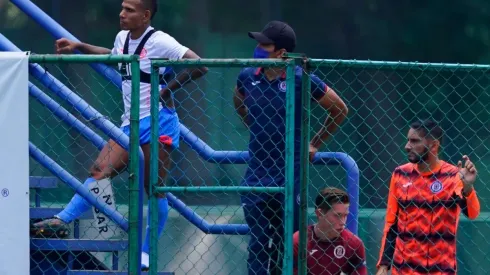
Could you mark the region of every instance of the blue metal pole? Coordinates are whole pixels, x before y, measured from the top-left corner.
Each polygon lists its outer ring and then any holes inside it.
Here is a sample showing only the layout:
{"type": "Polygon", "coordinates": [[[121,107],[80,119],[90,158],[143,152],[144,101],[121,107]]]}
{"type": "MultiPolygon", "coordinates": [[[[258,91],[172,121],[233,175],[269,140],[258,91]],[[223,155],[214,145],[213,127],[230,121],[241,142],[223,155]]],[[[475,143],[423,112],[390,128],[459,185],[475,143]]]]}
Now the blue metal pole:
{"type": "MultiPolygon", "coordinates": [[[[44,11],[28,0],[11,0],[11,2],[27,15],[33,19],[37,23],[42,27],[48,31],[51,35],[57,39],[66,38],[73,41],[80,42],[79,40],[48,15],[44,11]]],[[[117,87],[121,90],[121,78],[117,71],[110,67],[106,65],[97,63],[94,63],[89,65],[96,71],[104,77],[110,81],[117,87]]]]}
{"type": "Polygon", "coordinates": [[[211,163],[234,164],[246,164],[249,157],[249,151],[217,151],[213,149],[191,131],[187,127],[182,124],[180,124],[181,137],[185,143],[198,153],[200,157],[207,161],[211,163]]]}
{"type": "MultiPolygon", "coordinates": [[[[35,64],[29,64],[30,74],[42,83],[49,89],[62,99],[74,106],[76,110],[80,112],[84,118],[90,121],[125,149],[129,151],[129,137],[122,132],[119,127],[116,126],[102,115],[75,93],[66,87],[65,85],[50,74],[39,65],[35,64]]],[[[141,157],[143,157],[143,153],[141,150],[141,157]]]]}
{"type": "Polygon", "coordinates": [[[47,108],[60,119],[80,132],[86,139],[90,141],[100,150],[103,148],[106,143],[106,141],[91,129],[84,124],[64,108],[50,97],[43,92],[33,84],[29,81],[29,89],[30,95],[36,99],[47,108]]]}
{"type": "Polygon", "coordinates": [[[171,193],[166,193],[168,199],[171,206],[181,214],[185,218],[206,234],[214,234],[237,235],[247,235],[249,232],[249,228],[247,224],[210,224],[191,209],[180,200],[171,193]]]}
{"type": "MultiPolygon", "coordinates": [[[[92,107],[85,101],[75,93],[69,89],[61,82],[37,64],[29,64],[29,73],[42,83],[59,97],[74,106],[76,110],[80,112],[84,118],[90,121],[125,149],[129,151],[129,137],[122,132],[119,128],[92,107]]],[[[12,43],[4,36],[0,33],[0,50],[5,51],[22,51],[12,43]]],[[[140,157],[143,157],[143,153],[140,148],[140,157]]]]}
{"type": "Polygon", "coordinates": [[[316,154],[312,164],[319,165],[319,164],[328,165],[341,165],[345,170],[347,174],[347,191],[349,195],[350,203],[349,214],[347,222],[347,228],[353,233],[357,235],[358,233],[358,224],[359,202],[359,170],[357,165],[353,158],[348,155],[344,153],[338,152],[321,152],[316,154]]]}

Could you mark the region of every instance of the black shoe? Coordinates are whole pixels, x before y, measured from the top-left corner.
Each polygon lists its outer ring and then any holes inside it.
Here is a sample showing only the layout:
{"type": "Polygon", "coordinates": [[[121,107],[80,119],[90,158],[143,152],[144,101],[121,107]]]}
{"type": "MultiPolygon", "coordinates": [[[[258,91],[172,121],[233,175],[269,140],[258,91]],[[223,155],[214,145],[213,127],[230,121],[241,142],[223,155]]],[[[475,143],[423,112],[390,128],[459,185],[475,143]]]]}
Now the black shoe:
{"type": "Polygon", "coordinates": [[[31,226],[30,231],[31,237],[38,238],[65,238],[69,236],[70,232],[69,228],[67,223],[66,223],[60,219],[55,217],[55,218],[48,219],[34,224],[31,226]]]}

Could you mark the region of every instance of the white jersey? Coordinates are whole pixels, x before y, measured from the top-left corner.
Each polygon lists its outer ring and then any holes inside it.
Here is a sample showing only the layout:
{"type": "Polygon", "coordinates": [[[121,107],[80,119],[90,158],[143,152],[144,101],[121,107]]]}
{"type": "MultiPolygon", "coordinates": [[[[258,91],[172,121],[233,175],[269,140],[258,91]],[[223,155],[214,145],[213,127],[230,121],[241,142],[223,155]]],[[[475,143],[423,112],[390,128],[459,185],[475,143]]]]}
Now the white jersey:
{"type": "MultiPolygon", "coordinates": [[[[149,58],[158,58],[181,59],[187,51],[189,49],[182,45],[171,36],[168,34],[161,31],[157,31],[148,39],[143,48],[140,55],[140,70],[147,73],[150,73],[151,65],[149,58]]],[[[151,84],[142,82],[140,85],[140,120],[150,115],[150,106],[151,84]]],[[[124,106],[124,112],[121,118],[123,126],[129,125],[131,98],[131,80],[123,80],[122,85],[122,90],[124,106]]],[[[120,31],[116,37],[112,54],[117,55],[122,55],[125,42],[129,31],[120,31]]],[[[139,39],[133,40],[130,37],[128,49],[128,54],[133,54],[146,33],[153,29],[153,27],[149,27],[139,39]]],[[[161,75],[165,72],[165,68],[160,68],[161,75]]],[[[162,108],[161,103],[158,109],[162,108]]],[[[118,67],[122,67],[120,63],[118,67]]]]}

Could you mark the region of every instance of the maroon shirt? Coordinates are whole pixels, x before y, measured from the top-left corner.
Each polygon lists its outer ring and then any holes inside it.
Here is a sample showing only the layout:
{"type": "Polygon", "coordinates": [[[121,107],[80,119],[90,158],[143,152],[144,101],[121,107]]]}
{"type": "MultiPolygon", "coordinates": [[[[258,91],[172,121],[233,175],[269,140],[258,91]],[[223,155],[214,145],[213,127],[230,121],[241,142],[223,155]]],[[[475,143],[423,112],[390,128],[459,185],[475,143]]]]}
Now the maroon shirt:
{"type": "MultiPolygon", "coordinates": [[[[313,229],[313,225],[309,225],[307,229],[308,234],[307,241],[307,270],[309,275],[339,275],[343,273],[351,275],[367,275],[367,270],[365,258],[365,248],[363,242],[356,236],[347,229],[343,230],[340,237],[327,241],[320,240],[315,234],[313,229]]],[[[296,232],[293,237],[294,255],[294,271],[297,275],[297,266],[299,242],[299,232],[296,232]]]]}

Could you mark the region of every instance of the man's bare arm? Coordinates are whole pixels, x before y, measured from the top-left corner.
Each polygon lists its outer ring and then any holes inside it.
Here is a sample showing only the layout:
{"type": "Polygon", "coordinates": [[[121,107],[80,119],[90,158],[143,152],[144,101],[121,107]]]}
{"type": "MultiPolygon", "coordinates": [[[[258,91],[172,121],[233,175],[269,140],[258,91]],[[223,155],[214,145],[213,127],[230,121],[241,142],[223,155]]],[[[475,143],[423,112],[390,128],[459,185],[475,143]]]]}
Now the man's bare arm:
{"type": "MultiPolygon", "coordinates": [[[[182,87],[189,82],[197,79],[205,75],[208,71],[208,67],[199,67],[197,68],[186,68],[181,72],[172,80],[168,84],[165,88],[161,90],[160,95],[161,101],[166,102],[170,97],[171,91],[174,91],[182,87]]],[[[201,58],[190,49],[184,54],[183,59],[199,59],[201,58]]]]}
{"type": "Polygon", "coordinates": [[[92,45],[85,43],[72,41],[65,38],[60,38],[62,39],[57,40],[55,44],[57,54],[69,54],[74,52],[78,50],[79,51],[85,54],[94,54],[98,55],[107,54],[111,54],[111,49],[106,48],[92,45]]]}
{"type": "Polygon", "coordinates": [[[312,139],[310,143],[314,148],[318,149],[323,143],[332,133],[336,131],[339,126],[346,118],[348,113],[348,109],[346,105],[340,97],[336,93],[333,89],[327,87],[326,93],[318,102],[324,109],[328,110],[330,114],[323,126],[320,130],[312,139]]]}
{"type": "Polygon", "coordinates": [[[81,52],[85,54],[95,54],[100,55],[107,54],[111,54],[111,49],[106,48],[88,44],[86,43],[79,43],[79,45],[77,45],[77,49],[81,52]]]}
{"type": "Polygon", "coordinates": [[[244,98],[245,98],[242,93],[241,94],[237,87],[235,87],[235,91],[233,99],[234,105],[236,111],[240,117],[245,126],[248,127],[248,122],[247,118],[248,116],[248,112],[247,108],[244,103],[244,98]]]}

